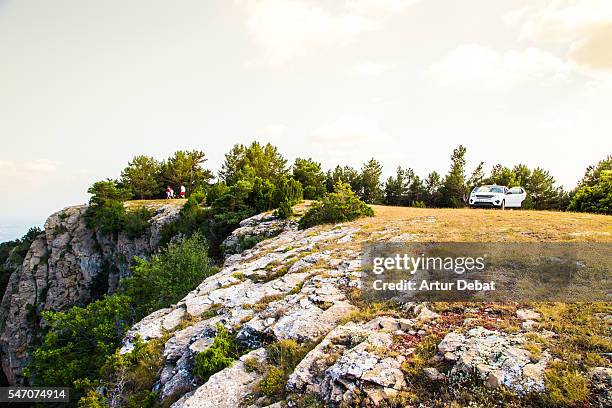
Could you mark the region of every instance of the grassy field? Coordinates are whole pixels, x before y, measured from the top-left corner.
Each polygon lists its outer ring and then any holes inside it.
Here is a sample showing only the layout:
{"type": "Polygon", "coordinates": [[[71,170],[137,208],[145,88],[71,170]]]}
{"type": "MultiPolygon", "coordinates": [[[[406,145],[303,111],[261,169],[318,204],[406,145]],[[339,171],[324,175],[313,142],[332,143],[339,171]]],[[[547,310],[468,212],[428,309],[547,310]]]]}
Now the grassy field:
{"type": "Polygon", "coordinates": [[[521,210],[459,209],[428,209],[404,207],[373,206],[376,217],[359,219],[354,224],[362,228],[361,234],[369,234],[386,230],[394,235],[406,233],[415,241],[453,241],[457,242],[472,241],[488,242],[493,241],[523,242],[534,241],[585,241],[608,242],[612,241],[612,216],[583,213],[521,210]]]}
{"type": "Polygon", "coordinates": [[[150,200],[134,200],[126,201],[124,204],[127,209],[134,209],[143,206],[151,209],[165,205],[170,205],[178,207],[182,207],[186,203],[187,199],[154,199],[150,200]]]}

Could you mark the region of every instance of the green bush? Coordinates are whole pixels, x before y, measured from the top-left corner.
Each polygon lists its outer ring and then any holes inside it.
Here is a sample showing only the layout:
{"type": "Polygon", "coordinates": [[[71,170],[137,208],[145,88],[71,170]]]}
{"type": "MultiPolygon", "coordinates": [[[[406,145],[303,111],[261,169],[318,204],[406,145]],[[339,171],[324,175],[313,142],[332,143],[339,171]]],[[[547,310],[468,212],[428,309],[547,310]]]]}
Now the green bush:
{"type": "Polygon", "coordinates": [[[206,202],[206,195],[203,188],[201,186],[197,186],[194,190],[190,195],[190,199],[191,197],[197,204],[201,204],[206,202]]]}
{"type": "Polygon", "coordinates": [[[262,241],[267,238],[265,236],[261,236],[258,235],[254,236],[249,236],[242,239],[241,238],[240,244],[240,248],[243,250],[251,249],[252,248],[258,243],[262,241]]]}
{"type": "Polygon", "coordinates": [[[133,239],[142,235],[148,229],[148,222],[151,217],[151,213],[145,207],[141,207],[133,211],[127,211],[124,205],[124,201],[130,198],[131,194],[129,191],[119,187],[116,182],[109,180],[95,183],[88,191],[92,196],[84,216],[86,223],[89,228],[97,228],[102,234],[117,237],[119,233],[125,232],[127,236],[133,239]]]}
{"type": "Polygon", "coordinates": [[[269,361],[275,365],[292,371],[302,359],[304,354],[303,348],[293,339],[283,339],[271,344],[266,347],[267,356],[269,361]]]}
{"type": "Polygon", "coordinates": [[[271,367],[268,371],[264,376],[260,382],[258,387],[261,392],[265,395],[269,397],[274,397],[282,394],[286,383],[284,372],[279,368],[275,367],[271,367]]]}
{"type": "Polygon", "coordinates": [[[168,306],[178,301],[187,293],[201,283],[204,278],[211,275],[216,271],[210,263],[207,254],[207,247],[204,239],[201,234],[197,233],[177,243],[170,243],[159,255],[155,255],[148,261],[141,259],[137,259],[135,264],[132,268],[132,274],[121,281],[122,292],[131,298],[133,307],[139,316],[144,316],[154,311],[168,306]]]}
{"type": "Polygon", "coordinates": [[[204,383],[214,374],[231,365],[234,360],[239,356],[238,348],[234,338],[221,324],[217,324],[217,332],[212,346],[197,354],[195,357],[193,373],[204,383]]]}
{"type": "Polygon", "coordinates": [[[335,191],[324,196],[321,201],[314,204],[299,221],[299,228],[302,229],[321,224],[339,222],[351,221],[363,216],[374,216],[373,209],[359,199],[348,184],[338,181],[335,185],[335,191]]]}
{"type": "Polygon", "coordinates": [[[293,211],[291,203],[289,201],[285,200],[286,201],[281,202],[278,209],[273,214],[281,219],[287,219],[293,215],[293,211]]]}
{"type": "MultiPolygon", "coordinates": [[[[34,351],[32,361],[26,371],[33,384],[48,386],[76,386],[79,392],[96,387],[101,378],[108,378],[112,370],[129,370],[123,374],[130,374],[130,385],[133,389],[133,404],[126,400],[125,407],[145,407],[143,400],[154,402],[155,398],[149,392],[157,374],[162,348],[155,348],[155,343],[150,342],[136,347],[133,352],[120,358],[114,354],[127,330],[131,325],[153,311],[166,307],[179,300],[215,270],[209,262],[203,237],[198,233],[189,238],[173,244],[149,261],[139,260],[133,270],[133,275],[121,281],[119,292],[83,307],[73,307],[64,312],[43,312],[42,316],[48,323],[41,343],[34,351]]],[[[100,402],[89,394],[83,402],[93,404],[100,402]]]]}
{"type": "Polygon", "coordinates": [[[99,369],[120,344],[122,338],[134,318],[130,306],[130,300],[128,296],[113,295],[91,303],[85,307],[73,307],[65,312],[58,312],[46,311],[41,313],[48,326],[46,333],[43,337],[42,343],[33,353],[31,363],[26,371],[32,383],[36,385],[53,386],[73,386],[77,380],[97,378],[99,369]]]}
{"type": "Polygon", "coordinates": [[[583,179],[577,188],[572,197],[567,209],[571,211],[578,211],[608,214],[612,214],[612,156],[601,161],[595,166],[589,167],[583,179]]]}
{"type": "Polygon", "coordinates": [[[586,400],[589,394],[589,381],[577,370],[562,362],[555,362],[548,367],[545,373],[545,384],[548,399],[555,405],[569,406],[573,406],[581,402],[586,400]]]}
{"type": "Polygon", "coordinates": [[[149,226],[149,221],[153,215],[146,207],[142,206],[134,210],[126,211],[123,217],[123,225],[122,229],[128,238],[133,239],[141,236],[148,230],[149,226]]]}

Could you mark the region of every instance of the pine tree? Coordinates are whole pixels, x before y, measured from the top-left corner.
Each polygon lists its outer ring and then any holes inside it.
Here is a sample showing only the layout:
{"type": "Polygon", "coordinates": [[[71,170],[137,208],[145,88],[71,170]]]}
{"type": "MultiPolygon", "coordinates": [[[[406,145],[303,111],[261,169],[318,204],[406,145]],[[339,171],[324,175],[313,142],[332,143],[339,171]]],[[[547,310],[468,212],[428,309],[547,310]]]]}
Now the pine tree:
{"type": "Polygon", "coordinates": [[[140,155],[135,157],[129,162],[127,167],[121,172],[121,185],[131,191],[134,196],[140,199],[149,198],[153,197],[161,193],[161,188],[159,180],[160,164],[152,157],[140,155]]]}
{"type": "Polygon", "coordinates": [[[358,194],[362,200],[368,203],[374,203],[380,201],[382,197],[381,183],[380,178],[382,174],[382,166],[379,162],[372,158],[362,166],[360,181],[361,181],[361,189],[358,194]]]}
{"type": "Polygon", "coordinates": [[[441,190],[443,206],[458,208],[464,206],[464,198],[466,195],[466,186],[465,171],[466,161],[465,157],[466,153],[466,148],[461,145],[458,148],[454,149],[451,159],[452,164],[449,172],[445,178],[441,190]]]}

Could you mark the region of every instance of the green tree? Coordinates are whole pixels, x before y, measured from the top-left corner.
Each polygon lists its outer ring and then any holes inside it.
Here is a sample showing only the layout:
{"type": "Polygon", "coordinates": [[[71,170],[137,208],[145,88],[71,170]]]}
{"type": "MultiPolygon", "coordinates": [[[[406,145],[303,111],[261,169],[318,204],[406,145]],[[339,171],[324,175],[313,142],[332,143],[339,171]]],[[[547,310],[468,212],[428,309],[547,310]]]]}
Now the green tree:
{"type": "Polygon", "coordinates": [[[315,225],[338,222],[352,221],[362,216],[374,216],[372,208],[358,198],[358,196],[353,192],[348,184],[338,181],[336,184],[334,193],[328,193],[318,202],[313,205],[299,221],[299,228],[302,229],[311,227],[315,225]]]}
{"type": "Polygon", "coordinates": [[[466,161],[465,157],[466,153],[466,148],[461,145],[458,148],[454,149],[451,158],[451,167],[449,172],[446,176],[440,189],[441,195],[441,202],[443,206],[456,208],[464,206],[464,199],[466,195],[466,184],[465,173],[466,161]]]}
{"type": "Polygon", "coordinates": [[[127,213],[124,207],[124,201],[131,198],[132,194],[128,189],[118,186],[118,182],[111,180],[107,180],[94,183],[93,186],[88,189],[88,193],[92,194],[89,202],[89,206],[84,215],[86,223],[89,228],[98,228],[102,234],[113,236],[116,238],[123,229],[126,224],[127,213]]]}
{"type": "Polygon", "coordinates": [[[84,307],[75,306],[64,312],[45,311],[41,313],[43,318],[47,323],[46,333],[43,337],[41,345],[34,351],[31,363],[26,371],[32,383],[36,385],[53,386],[75,386],[76,380],[95,380],[98,376],[98,371],[108,356],[113,353],[120,344],[122,338],[131,323],[135,318],[130,307],[130,298],[126,296],[112,295],[91,303],[84,307]]]}
{"type": "Polygon", "coordinates": [[[601,161],[596,165],[588,168],[582,180],[574,192],[568,206],[568,210],[573,211],[582,211],[607,214],[612,214],[612,156],[608,156],[607,158],[601,161]]]}
{"type": "Polygon", "coordinates": [[[361,180],[359,172],[353,168],[349,166],[339,167],[341,166],[336,166],[334,170],[328,170],[326,177],[326,188],[327,192],[333,192],[335,185],[338,181],[349,184],[351,188],[354,192],[359,191],[361,187],[361,180]]]}
{"type": "Polygon", "coordinates": [[[144,316],[154,311],[165,307],[178,301],[188,292],[199,284],[203,279],[212,274],[215,270],[210,264],[205,240],[198,232],[178,243],[171,243],[158,255],[153,255],[150,261],[139,259],[132,268],[132,274],[121,281],[121,291],[132,299],[132,306],[138,316],[144,316]]]}
{"type": "Polygon", "coordinates": [[[516,179],[516,175],[514,171],[507,167],[500,164],[496,164],[492,169],[491,174],[489,177],[483,180],[483,184],[492,184],[510,187],[518,186],[519,184],[516,179]]]}
{"type": "Polygon", "coordinates": [[[110,201],[117,201],[122,202],[128,200],[132,197],[132,193],[128,189],[120,187],[115,180],[108,179],[108,180],[96,182],[89,188],[87,192],[92,195],[89,201],[90,206],[97,206],[102,205],[110,201]]]}
{"type": "Polygon", "coordinates": [[[322,172],[320,163],[314,161],[310,158],[307,159],[297,158],[293,165],[293,178],[302,184],[305,199],[319,199],[326,191],[325,182],[326,178],[325,174],[322,172]]]}
{"type": "Polygon", "coordinates": [[[358,193],[361,199],[367,203],[372,203],[379,202],[382,197],[381,183],[380,178],[382,174],[382,165],[373,158],[363,165],[361,172],[360,179],[361,189],[358,193]]]}
{"type": "Polygon", "coordinates": [[[484,162],[480,162],[476,168],[475,168],[467,182],[466,189],[468,195],[475,187],[482,185],[484,178],[484,162]]]}
{"type": "Polygon", "coordinates": [[[134,157],[128,165],[122,172],[120,181],[122,185],[128,188],[133,195],[141,199],[154,197],[160,193],[159,175],[160,171],[160,164],[152,157],[142,155],[134,157]]]}
{"type": "Polygon", "coordinates": [[[235,184],[241,180],[246,180],[252,183],[256,177],[269,181],[276,185],[282,176],[286,176],[288,173],[286,166],[287,162],[279,152],[277,148],[269,143],[262,147],[258,142],[253,142],[248,146],[238,144],[233,147],[230,152],[225,155],[225,161],[220,172],[221,179],[229,186],[235,184]]]}
{"type": "Polygon", "coordinates": [[[424,204],[427,198],[427,189],[419,176],[414,175],[409,186],[408,191],[408,205],[413,206],[421,206],[424,204]]]}
{"type": "Polygon", "coordinates": [[[426,193],[425,197],[425,201],[428,207],[434,207],[440,205],[441,199],[441,195],[440,190],[442,185],[442,181],[440,175],[436,171],[432,171],[425,179],[424,186],[426,193]]]}
{"type": "Polygon", "coordinates": [[[202,166],[207,160],[204,152],[197,150],[186,151],[178,150],[169,158],[161,164],[161,170],[163,183],[176,187],[184,185],[189,193],[199,186],[206,187],[213,176],[211,171],[202,166]]]}
{"type": "Polygon", "coordinates": [[[263,212],[272,209],[277,189],[270,181],[259,177],[255,177],[252,188],[247,199],[248,204],[254,208],[256,212],[263,212]]]}
{"type": "Polygon", "coordinates": [[[523,207],[539,210],[555,209],[556,210],[564,209],[567,205],[567,196],[561,187],[555,187],[555,181],[548,171],[538,167],[533,170],[528,180],[525,181],[524,186],[527,192],[527,197],[524,203],[523,207]]]}
{"type": "Polygon", "coordinates": [[[387,205],[407,205],[407,197],[409,192],[410,184],[414,176],[413,169],[404,169],[400,166],[398,166],[395,177],[389,177],[385,183],[384,196],[384,203],[387,205]]]}

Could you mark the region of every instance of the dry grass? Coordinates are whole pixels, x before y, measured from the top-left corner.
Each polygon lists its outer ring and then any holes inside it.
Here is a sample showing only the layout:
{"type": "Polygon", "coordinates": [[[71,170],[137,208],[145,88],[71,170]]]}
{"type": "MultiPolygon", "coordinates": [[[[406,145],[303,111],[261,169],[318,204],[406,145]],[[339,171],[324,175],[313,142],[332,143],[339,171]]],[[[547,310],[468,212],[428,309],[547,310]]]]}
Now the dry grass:
{"type": "Polygon", "coordinates": [[[177,207],[181,207],[188,201],[185,199],[152,199],[150,200],[135,200],[125,201],[124,206],[128,209],[134,209],[143,206],[149,209],[153,209],[165,205],[172,205],[177,207]]]}
{"type": "Polygon", "coordinates": [[[386,230],[395,236],[404,233],[415,234],[411,237],[416,241],[460,242],[471,241],[482,242],[499,241],[518,242],[541,241],[612,241],[612,216],[581,213],[545,211],[469,209],[439,209],[380,206],[373,206],[376,217],[359,219],[354,224],[363,228],[363,233],[368,235],[374,232],[386,230]]]}

